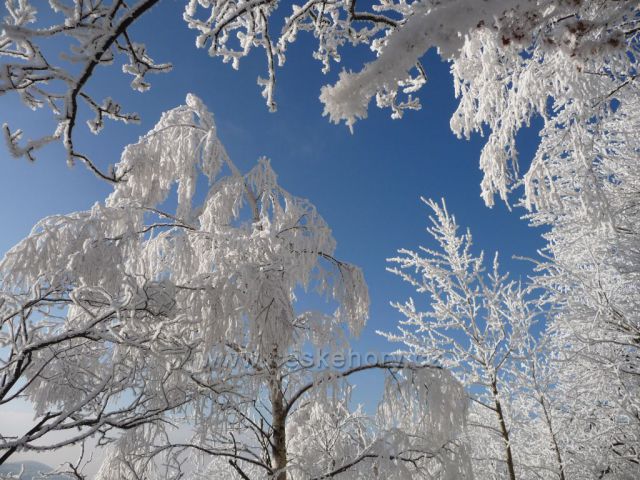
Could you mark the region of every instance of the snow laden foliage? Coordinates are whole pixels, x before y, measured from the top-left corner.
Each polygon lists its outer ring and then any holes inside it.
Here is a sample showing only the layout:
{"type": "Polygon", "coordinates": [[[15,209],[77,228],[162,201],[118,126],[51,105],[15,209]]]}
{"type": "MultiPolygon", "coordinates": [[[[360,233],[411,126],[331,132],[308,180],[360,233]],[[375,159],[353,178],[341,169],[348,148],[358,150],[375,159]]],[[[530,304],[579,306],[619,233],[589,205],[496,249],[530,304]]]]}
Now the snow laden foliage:
{"type": "MultiPolygon", "coordinates": [[[[637,54],[638,47],[637,8],[623,20],[614,20],[617,6],[604,2],[585,2],[585,15],[568,20],[574,23],[575,37],[568,36],[561,48],[528,48],[518,58],[504,54],[505,46],[491,35],[477,36],[475,43],[469,42],[453,67],[462,101],[451,126],[465,135],[488,124],[491,131],[480,162],[486,174],[483,186],[486,202],[494,201],[487,195],[495,191],[506,200],[510,186],[518,184],[515,134],[535,116],[543,117],[539,146],[528,171],[523,175],[524,193],[523,204],[533,212],[528,217],[533,225],[547,228],[547,245],[535,284],[546,293],[548,317],[544,353],[548,363],[547,383],[552,387],[546,405],[551,424],[556,424],[558,449],[564,465],[564,478],[637,478],[640,473],[640,412],[638,403],[640,383],[639,250],[637,194],[639,177],[637,54]],[[482,61],[488,51],[496,61],[489,64],[482,61]],[[607,22],[607,29],[597,29],[600,22],[607,22]]],[[[538,418],[546,417],[540,399],[536,408],[538,418]]]]}
{"type": "Polygon", "coordinates": [[[593,207],[597,216],[604,214],[599,192],[595,188],[590,148],[593,142],[608,144],[607,134],[600,141],[595,130],[600,120],[616,115],[617,106],[622,102],[629,108],[637,108],[637,88],[635,84],[638,47],[638,11],[636,2],[555,2],[561,6],[547,8],[555,20],[528,33],[524,31],[522,40],[502,36],[490,31],[480,31],[468,38],[451,67],[460,103],[451,120],[452,131],[468,138],[472,132],[488,131],[487,141],[481,153],[480,166],[483,171],[482,194],[486,203],[492,206],[495,193],[506,202],[511,188],[518,185],[520,180],[516,135],[536,117],[543,120],[540,143],[530,167],[522,177],[525,189],[524,204],[527,208],[559,211],[562,207],[562,163],[570,163],[578,193],[586,208],[593,207]],[[580,4],[577,11],[571,11],[571,4],[580,4]]]}
{"type": "Polygon", "coordinates": [[[557,478],[563,479],[581,478],[632,479],[637,477],[640,470],[638,462],[639,431],[633,408],[629,408],[628,395],[637,393],[622,390],[614,369],[585,359],[590,353],[583,355],[573,352],[548,333],[540,339],[536,348],[523,364],[515,382],[518,386],[518,393],[514,401],[514,416],[513,427],[514,449],[521,467],[521,478],[538,478],[541,471],[555,472],[557,478]]]}
{"type": "MultiPolygon", "coordinates": [[[[483,0],[379,0],[374,2],[311,0],[291,4],[275,0],[185,0],[183,17],[188,27],[196,31],[196,46],[238,68],[242,59],[258,48],[265,54],[266,74],[257,79],[270,110],[275,110],[276,69],[285,64],[288,47],[302,34],[311,33],[319,43],[312,55],[321,62],[324,74],[340,61],[344,48],[369,45],[373,58],[357,71],[341,70],[337,83],[323,87],[320,97],[332,122],[345,122],[351,129],[357,120],[365,117],[373,97],[379,107],[390,109],[394,118],[400,118],[406,110],[421,108],[417,93],[426,83],[427,73],[419,61],[427,51],[435,47],[443,59],[450,61],[459,105],[450,122],[454,133],[467,137],[474,132],[489,134],[479,162],[483,171],[482,197],[491,206],[497,193],[504,201],[523,178],[519,171],[515,135],[535,118],[542,117],[546,130],[563,132],[588,127],[589,119],[605,117],[612,108],[610,99],[632,101],[636,76],[640,10],[633,0],[483,0]]],[[[74,148],[73,137],[79,106],[83,104],[96,115],[88,124],[93,132],[101,130],[105,118],[135,122],[137,114],[126,114],[120,102],[111,98],[95,99],[85,88],[98,66],[110,65],[122,56],[122,72],[133,76],[132,88],[142,91],[149,89],[148,73],[169,71],[170,63],[154,63],[145,45],[134,41],[128,29],[161,0],[90,2],[82,0],[50,0],[37,3],[32,0],[5,0],[5,15],[0,36],[0,54],[4,58],[0,75],[0,93],[16,92],[29,108],[49,107],[58,125],[50,135],[20,145],[21,131],[4,130],[13,155],[34,158],[35,151],[44,144],[62,138],[71,161],[83,161],[98,175],[114,182],[120,179],[112,172],[102,172],[92,160],[74,148]],[[48,46],[53,40],[69,47],[58,62],[48,46]],[[59,39],[71,36],[78,45],[69,45],[59,39]]],[[[548,157],[557,144],[543,140],[534,161],[524,176],[526,206],[542,207],[558,200],[555,183],[557,173],[548,157]]],[[[578,146],[579,133],[567,135],[570,150],[578,146]]],[[[580,176],[589,176],[586,166],[580,176]]]]}
{"type": "MultiPolygon", "coordinates": [[[[625,259],[625,252],[601,250],[596,256],[589,250],[607,239],[596,231],[591,236],[573,229],[574,237],[558,237],[575,248],[584,250],[568,258],[560,255],[539,266],[541,272],[527,289],[499,273],[496,260],[490,272],[485,272],[483,255],[473,255],[471,233],[460,233],[454,218],[443,205],[427,201],[434,214],[429,232],[438,248],[423,248],[418,252],[402,250],[390,270],[414,286],[419,294],[426,295],[426,308],[412,300],[394,305],[402,315],[398,333],[383,333],[389,340],[403,342],[407,352],[447,368],[464,384],[471,402],[467,438],[475,477],[490,479],[636,479],[640,471],[640,396],[638,338],[633,322],[637,309],[623,310],[638,299],[637,281],[623,281],[625,272],[615,263],[625,259]],[[543,331],[537,323],[543,316],[547,323],[543,331]]],[[[553,242],[552,249],[562,246],[553,242]]]]}
{"type": "MultiPolygon", "coordinates": [[[[575,454],[569,457],[571,471],[577,476],[609,478],[636,478],[640,471],[640,284],[640,238],[638,230],[640,219],[637,203],[639,187],[638,103],[639,93],[634,66],[629,66],[631,72],[626,78],[592,74],[591,82],[574,83],[573,89],[590,93],[591,100],[566,102],[541,132],[541,143],[532,166],[532,172],[545,172],[526,184],[537,207],[529,217],[532,224],[548,227],[546,257],[538,264],[539,274],[535,282],[547,292],[551,317],[549,323],[550,348],[556,360],[554,376],[563,379],[567,399],[576,409],[572,415],[568,413],[564,402],[555,403],[563,430],[569,424],[575,429],[568,445],[575,454]]],[[[584,69],[593,72],[619,70],[636,55],[629,54],[598,70],[595,65],[585,65],[584,69]]]]}
{"type": "MultiPolygon", "coordinates": [[[[459,105],[451,120],[452,130],[459,136],[469,137],[474,131],[488,136],[479,161],[484,177],[481,185],[483,200],[493,206],[495,195],[508,202],[510,192],[524,181],[525,187],[524,203],[529,208],[545,208],[560,201],[554,183],[559,172],[548,158],[565,144],[570,151],[583,145],[579,128],[589,130],[589,119],[605,117],[616,109],[610,102],[629,102],[629,108],[637,108],[635,96],[640,11],[636,1],[601,0],[588,2],[577,0],[495,0],[481,1],[459,0],[383,0],[372,2],[311,0],[293,6],[289,15],[279,1],[265,0],[235,2],[190,0],[184,18],[198,33],[196,44],[238,67],[240,60],[255,48],[262,48],[266,54],[269,76],[258,80],[269,105],[274,106],[275,65],[285,63],[287,46],[303,32],[312,33],[319,43],[313,56],[322,62],[324,73],[341,60],[341,52],[349,46],[368,45],[376,57],[357,71],[341,70],[337,83],[323,87],[320,98],[331,121],[345,122],[351,129],[358,119],[365,118],[372,99],[382,108],[390,108],[394,118],[401,118],[405,110],[421,108],[416,93],[426,83],[427,73],[419,61],[428,50],[436,48],[442,58],[449,61],[459,105]],[[517,133],[535,118],[542,118],[545,130],[564,137],[563,142],[547,141],[544,134],[534,161],[528,170],[521,173],[518,164],[517,133]]],[[[586,164],[577,172],[580,179],[588,179],[590,167],[586,164]]],[[[585,194],[584,203],[592,203],[597,199],[585,194]]],[[[582,192],[589,191],[589,184],[580,184],[582,192]]]]}
{"type": "Polygon", "coordinates": [[[156,126],[136,143],[126,147],[114,173],[127,179],[116,184],[107,199],[87,211],[49,217],[36,224],[30,235],[10,250],[0,264],[1,331],[0,408],[9,408],[17,398],[32,402],[36,415],[33,425],[18,437],[0,436],[0,464],[18,451],[37,452],[92,438],[109,449],[98,479],[178,478],[275,479],[345,478],[441,479],[470,478],[470,469],[460,437],[465,424],[466,402],[461,387],[447,370],[393,360],[356,364],[322,364],[308,352],[321,351],[346,356],[349,337],[357,335],[367,322],[369,298],[361,270],[334,257],[335,243],[328,226],[310,203],[283,190],[266,158],[245,174],[240,173],[218,139],[213,119],[199,99],[189,94],[186,104],[165,113],[156,126]],[[351,375],[373,368],[389,376],[377,413],[370,415],[348,409],[351,375]],[[296,297],[315,291],[337,309],[333,314],[302,310],[296,297]]]}

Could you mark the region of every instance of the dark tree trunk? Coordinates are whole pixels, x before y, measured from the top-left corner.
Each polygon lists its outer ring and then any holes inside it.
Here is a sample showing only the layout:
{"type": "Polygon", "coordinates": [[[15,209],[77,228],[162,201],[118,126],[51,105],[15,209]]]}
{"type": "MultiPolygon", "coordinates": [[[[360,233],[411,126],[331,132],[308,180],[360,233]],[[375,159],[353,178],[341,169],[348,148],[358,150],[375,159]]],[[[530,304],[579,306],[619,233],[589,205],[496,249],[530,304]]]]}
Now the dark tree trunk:
{"type": "Polygon", "coordinates": [[[496,379],[492,381],[491,387],[494,398],[495,408],[498,418],[500,426],[500,430],[503,440],[505,448],[505,453],[508,472],[509,480],[516,480],[514,461],[510,441],[509,435],[503,410],[499,399],[496,379]]]}

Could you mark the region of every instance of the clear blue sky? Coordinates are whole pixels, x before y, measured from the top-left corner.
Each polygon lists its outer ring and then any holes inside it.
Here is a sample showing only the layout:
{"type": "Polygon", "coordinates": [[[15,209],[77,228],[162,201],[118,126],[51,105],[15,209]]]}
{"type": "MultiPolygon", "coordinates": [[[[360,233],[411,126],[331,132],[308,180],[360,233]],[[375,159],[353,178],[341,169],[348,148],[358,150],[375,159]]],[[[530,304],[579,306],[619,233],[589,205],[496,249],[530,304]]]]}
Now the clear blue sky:
{"type": "MultiPolygon", "coordinates": [[[[187,92],[198,94],[215,114],[221,140],[238,166],[247,171],[261,154],[270,157],[284,189],[311,200],[330,225],[338,242],[338,257],[363,267],[372,299],[370,322],[356,348],[386,351],[396,349],[374,333],[376,329],[392,330],[399,318],[388,301],[405,299],[411,292],[400,280],[385,271],[385,260],[402,247],[413,248],[426,243],[427,210],[418,197],[444,198],[462,226],[471,228],[477,247],[491,253],[500,250],[504,266],[520,277],[530,272],[526,263],[510,260],[513,255],[533,256],[543,244],[539,232],[527,226],[519,209],[509,213],[502,203],[489,210],[480,199],[478,159],[483,140],[479,136],[470,141],[458,140],[449,130],[449,119],[456,105],[449,68],[432,52],[423,60],[430,80],[420,95],[424,109],[406,114],[404,120],[391,120],[389,112],[371,108],[369,118],[356,124],[353,136],[345,126],[332,125],[324,118],[318,97],[322,84],[333,83],[341,67],[336,65],[330,75],[322,76],[320,63],[312,58],[313,39],[303,34],[289,52],[287,64],[278,71],[277,113],[268,113],[255,78],[266,75],[262,51],[242,61],[239,72],[194,47],[195,33],[187,28],[181,17],[184,2],[168,0],[152,10],[136,29],[138,41],[145,41],[154,60],[173,62],[173,72],[149,77],[153,88],[142,95],[128,89],[130,78],[122,75],[118,66],[98,69],[88,87],[100,97],[112,95],[143,116],[142,125],[126,126],[109,122],[101,135],[93,137],[82,124],[77,131],[80,150],[91,154],[102,166],[116,162],[123,147],[145,132],[157,121],[161,112],[183,103],[187,92]]],[[[110,188],[79,165],[72,169],[66,167],[61,146],[44,149],[35,165],[11,158],[4,144],[1,148],[0,206],[2,210],[1,253],[27,234],[34,223],[43,216],[85,209],[106,196],[110,188]]],[[[0,97],[0,120],[34,135],[52,126],[46,112],[32,114],[14,97],[0,97]]],[[[535,143],[535,131],[521,136],[521,160],[527,163],[535,143]]],[[[345,58],[356,66],[371,53],[360,49],[345,58]]]]}

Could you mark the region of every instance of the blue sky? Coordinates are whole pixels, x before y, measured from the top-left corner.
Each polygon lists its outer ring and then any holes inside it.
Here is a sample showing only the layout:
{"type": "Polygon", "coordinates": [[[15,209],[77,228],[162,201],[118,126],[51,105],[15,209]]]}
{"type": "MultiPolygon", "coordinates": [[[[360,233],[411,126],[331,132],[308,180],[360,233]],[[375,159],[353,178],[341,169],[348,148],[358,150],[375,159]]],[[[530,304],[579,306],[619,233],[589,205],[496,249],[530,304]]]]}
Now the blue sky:
{"type": "MultiPolygon", "coordinates": [[[[461,225],[472,229],[477,248],[491,253],[500,250],[504,266],[520,277],[529,274],[529,264],[511,260],[512,255],[532,256],[543,244],[539,231],[528,227],[519,209],[509,213],[502,203],[487,209],[480,197],[478,158],[483,139],[476,135],[471,141],[459,140],[449,130],[449,119],[456,106],[448,64],[441,62],[433,51],[423,60],[430,80],[421,93],[422,111],[408,112],[403,120],[391,120],[389,112],[371,108],[369,118],[356,124],[353,136],[344,125],[332,125],[323,116],[318,96],[322,85],[334,82],[341,67],[336,64],[330,75],[322,76],[320,63],[312,58],[313,39],[305,34],[291,47],[285,67],[279,70],[276,97],[278,112],[269,114],[255,80],[258,75],[266,76],[264,58],[261,51],[242,61],[238,72],[194,47],[195,32],[188,30],[181,17],[183,2],[165,1],[151,11],[136,30],[138,41],[145,41],[154,60],[171,62],[175,65],[173,72],[150,77],[152,89],[142,95],[128,89],[130,78],[122,75],[118,67],[98,69],[88,88],[100,97],[109,96],[123,100],[127,107],[142,114],[142,125],[126,126],[109,122],[100,136],[91,135],[83,124],[78,130],[77,145],[103,165],[117,162],[121,149],[151,127],[163,111],[183,103],[188,91],[200,96],[215,115],[220,137],[233,159],[246,172],[262,154],[270,158],[284,188],[313,202],[332,228],[338,243],[338,257],[364,268],[372,301],[370,322],[355,348],[366,350],[387,351],[396,349],[374,333],[376,329],[392,330],[399,318],[388,301],[405,299],[411,292],[400,280],[385,271],[386,261],[399,247],[413,248],[426,243],[427,210],[418,197],[446,198],[449,211],[454,213],[461,225]]],[[[46,147],[35,164],[11,158],[5,146],[0,149],[0,206],[2,213],[0,249],[3,253],[27,233],[37,220],[47,215],[85,209],[106,196],[110,188],[81,166],[68,169],[61,146],[46,147]]],[[[30,112],[14,97],[0,97],[0,120],[33,135],[52,127],[46,112],[30,112]]],[[[520,137],[521,158],[525,164],[535,148],[536,132],[530,131],[520,137]]],[[[354,68],[371,54],[361,48],[344,58],[354,68]]]]}

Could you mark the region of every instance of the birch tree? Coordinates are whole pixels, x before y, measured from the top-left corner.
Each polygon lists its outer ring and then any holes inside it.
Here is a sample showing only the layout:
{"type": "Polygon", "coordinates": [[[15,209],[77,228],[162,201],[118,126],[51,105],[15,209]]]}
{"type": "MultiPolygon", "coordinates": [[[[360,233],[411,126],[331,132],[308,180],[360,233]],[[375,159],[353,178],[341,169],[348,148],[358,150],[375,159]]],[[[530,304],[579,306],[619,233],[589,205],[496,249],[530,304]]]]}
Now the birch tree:
{"type": "Polygon", "coordinates": [[[420,252],[400,250],[400,256],[389,260],[397,265],[388,269],[413,286],[418,293],[425,295],[428,303],[427,309],[423,310],[410,298],[406,303],[392,303],[403,317],[399,324],[399,333],[382,333],[391,341],[404,343],[408,353],[438,364],[451,371],[465,387],[474,405],[470,419],[470,431],[478,429],[480,438],[488,437],[492,440],[470,442],[478,449],[473,451],[474,468],[482,478],[508,478],[515,480],[518,468],[513,448],[512,423],[514,415],[512,401],[515,391],[514,377],[518,355],[522,355],[530,340],[530,330],[535,319],[536,310],[527,298],[526,289],[500,272],[496,255],[490,271],[486,274],[483,253],[476,257],[472,252],[472,238],[469,232],[460,234],[454,217],[447,212],[446,205],[425,201],[434,212],[428,232],[436,242],[437,249],[421,248],[420,252]]]}
{"type": "Polygon", "coordinates": [[[186,104],[166,112],[156,126],[136,143],[126,147],[114,173],[127,176],[127,182],[117,182],[108,198],[88,211],[45,218],[0,263],[3,305],[1,382],[4,406],[21,397],[33,402],[37,424],[18,438],[1,437],[2,462],[18,451],[53,449],[91,437],[110,449],[98,478],[179,478],[217,475],[221,478],[270,478],[275,480],[321,478],[467,478],[470,474],[460,436],[465,423],[466,402],[459,383],[442,368],[388,359],[337,366],[304,356],[311,349],[346,355],[350,339],[363,329],[368,315],[368,292],[360,269],[334,257],[335,242],[326,223],[310,203],[281,189],[268,160],[262,158],[249,173],[241,174],[218,139],[213,118],[196,96],[188,95],[186,104]],[[390,376],[376,414],[348,410],[349,379],[360,371],[376,369],[390,376]],[[332,314],[302,309],[296,299],[305,289],[325,296],[336,309],[332,314]],[[326,439],[304,433],[320,422],[329,428],[326,439]],[[70,432],[66,440],[50,442],[47,435],[53,432],[70,432]]]}
{"type": "Polygon", "coordinates": [[[634,133],[638,123],[637,109],[638,89],[633,80],[615,91],[604,91],[592,109],[582,109],[572,105],[558,113],[558,121],[565,129],[544,128],[540,155],[555,178],[544,183],[544,188],[554,195],[529,216],[532,224],[551,227],[546,236],[548,246],[538,266],[537,284],[547,292],[551,315],[549,326],[561,370],[571,402],[582,414],[576,413],[573,423],[580,423],[582,418],[590,418],[589,424],[578,428],[579,432],[592,431],[587,438],[576,431],[575,438],[590,444],[572,450],[586,453],[582,461],[576,458],[575,467],[592,465],[591,475],[619,475],[626,471],[636,475],[640,465],[638,455],[640,428],[637,403],[640,359],[638,352],[640,333],[638,274],[640,267],[637,251],[640,240],[637,229],[638,153],[640,146],[634,133]],[[600,405],[601,412],[590,411],[588,405],[600,405]],[[584,393],[580,399],[573,396],[576,391],[584,393]]]}

